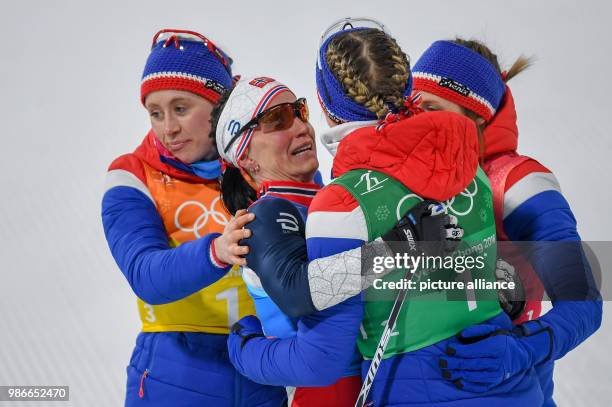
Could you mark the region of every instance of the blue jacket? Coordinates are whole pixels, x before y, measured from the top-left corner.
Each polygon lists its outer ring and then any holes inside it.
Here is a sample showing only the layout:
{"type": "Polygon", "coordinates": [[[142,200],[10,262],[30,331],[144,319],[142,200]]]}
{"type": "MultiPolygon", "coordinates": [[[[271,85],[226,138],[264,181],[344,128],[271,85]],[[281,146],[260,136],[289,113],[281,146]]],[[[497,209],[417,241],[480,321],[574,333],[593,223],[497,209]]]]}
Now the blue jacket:
{"type": "MultiPolygon", "coordinates": [[[[333,384],[341,377],[359,375],[360,356],[356,348],[356,338],[363,311],[359,298],[355,297],[328,309],[303,316],[296,321],[295,336],[285,338],[253,339],[246,344],[243,351],[230,355],[233,365],[244,375],[258,383],[301,387],[324,386],[333,384]]],[[[248,209],[255,214],[255,220],[245,226],[252,231],[252,237],[244,241],[251,249],[246,257],[248,266],[259,275],[268,275],[261,270],[274,270],[283,259],[293,259],[297,257],[304,263],[308,262],[304,237],[307,206],[314,195],[296,183],[291,188],[265,187],[266,194],[248,209]]],[[[268,334],[267,321],[262,320],[264,330],[268,334]]],[[[283,305],[291,301],[291,297],[283,298],[283,305]]]]}
{"type": "MultiPolygon", "coordinates": [[[[553,398],[553,363],[583,342],[600,327],[602,316],[602,302],[589,265],[584,256],[580,242],[576,221],[568,203],[562,194],[559,182],[550,170],[535,160],[530,159],[512,169],[505,180],[503,202],[503,230],[510,240],[521,244],[553,304],[553,309],[537,319],[551,327],[554,337],[554,344],[550,359],[536,366],[545,400],[544,406],[551,407],[555,405],[553,398]]],[[[485,169],[488,162],[501,154],[516,153],[518,146],[518,132],[516,111],[512,93],[507,86],[505,96],[495,116],[484,130],[485,150],[485,169]]]]}
{"type": "MultiPolygon", "coordinates": [[[[477,395],[457,388],[441,376],[438,359],[445,354],[446,340],[420,350],[384,359],[372,389],[372,398],[377,405],[437,405],[441,406],[530,405],[541,403],[543,399],[534,369],[529,369],[514,376],[486,395],[477,395]]],[[[294,302],[308,297],[312,292],[311,282],[301,274],[308,271],[307,261],[324,257],[359,247],[367,241],[364,217],[352,196],[334,194],[329,186],[326,196],[318,195],[310,208],[306,234],[308,251],[304,250],[303,243],[288,234],[284,235],[277,229],[271,229],[266,238],[266,262],[273,268],[262,268],[262,274],[270,274],[284,286],[286,301],[279,298],[278,305],[283,309],[283,303],[294,302]],[[270,236],[273,231],[277,236],[270,236]]],[[[241,371],[247,371],[261,379],[278,378],[280,374],[289,375],[309,374],[315,364],[320,367],[320,372],[335,368],[328,360],[346,360],[351,348],[348,343],[349,326],[342,323],[324,325],[326,331],[316,338],[312,332],[320,329],[318,324],[310,330],[304,329],[303,336],[317,339],[321,342],[309,341],[291,342],[261,338],[255,338],[245,344],[243,355],[250,355],[253,349],[263,349],[253,361],[249,356],[243,357],[241,371]],[[338,346],[336,338],[344,342],[338,346]]],[[[439,114],[418,120],[419,129],[425,132],[432,130],[426,126],[438,124],[432,119],[443,118],[439,114]]],[[[502,314],[487,322],[505,329],[511,329],[511,320],[502,314]]],[[[357,297],[353,297],[329,309],[342,306],[361,307],[357,297]]],[[[312,298],[292,308],[294,312],[312,308],[312,298]]],[[[390,165],[405,158],[401,151],[386,162],[390,165]]],[[[385,148],[377,145],[374,152],[380,155],[385,148]]],[[[368,152],[359,152],[360,156],[369,157],[368,152]]],[[[259,275],[263,282],[268,280],[265,276],[259,275]]],[[[394,152],[402,143],[397,141],[394,152]]],[[[367,370],[368,362],[364,362],[363,369],[367,370]]],[[[355,329],[359,328],[359,322],[354,322],[355,329]]],[[[353,146],[358,151],[361,146],[353,146]]],[[[273,221],[278,216],[270,216],[273,221]]]]}
{"type": "Polygon", "coordinates": [[[142,300],[139,304],[144,331],[139,334],[127,371],[126,406],[191,406],[212,405],[228,407],[279,407],[287,397],[284,388],[259,385],[241,376],[230,363],[226,345],[230,317],[229,296],[214,296],[243,291],[241,313],[252,313],[253,307],[240,276],[227,275],[229,269],[216,261],[210,245],[218,233],[207,234],[207,227],[222,231],[223,225],[200,220],[192,221],[201,214],[193,212],[190,225],[178,208],[185,208],[187,203],[191,203],[192,209],[205,206],[211,218],[230,217],[212,205],[219,200],[219,189],[217,181],[203,179],[163,162],[154,146],[155,135],[151,132],[135,152],[121,157],[113,162],[107,175],[107,186],[102,202],[102,220],[109,247],[117,264],[136,295],[142,300]],[[194,195],[183,194],[187,189],[208,195],[212,202],[188,201],[194,195]],[[174,220],[173,204],[176,208],[176,218],[181,221],[175,236],[163,221],[174,220]],[[205,295],[195,294],[203,290],[210,290],[212,286],[220,288],[205,295]],[[191,321],[203,323],[190,326],[191,321]],[[198,329],[204,332],[189,332],[198,329]]]}

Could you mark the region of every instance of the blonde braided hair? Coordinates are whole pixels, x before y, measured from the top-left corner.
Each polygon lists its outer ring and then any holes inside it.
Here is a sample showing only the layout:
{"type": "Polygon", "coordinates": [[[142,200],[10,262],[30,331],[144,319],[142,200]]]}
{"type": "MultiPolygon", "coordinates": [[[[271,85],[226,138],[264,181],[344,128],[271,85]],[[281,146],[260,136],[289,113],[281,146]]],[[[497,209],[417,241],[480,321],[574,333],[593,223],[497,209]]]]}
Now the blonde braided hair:
{"type": "Polygon", "coordinates": [[[383,118],[389,111],[389,105],[394,105],[399,111],[404,108],[404,93],[410,74],[409,60],[395,40],[382,31],[371,28],[367,28],[338,34],[330,43],[326,51],[326,58],[328,66],[342,86],[347,95],[373,113],[379,118],[383,118]]]}

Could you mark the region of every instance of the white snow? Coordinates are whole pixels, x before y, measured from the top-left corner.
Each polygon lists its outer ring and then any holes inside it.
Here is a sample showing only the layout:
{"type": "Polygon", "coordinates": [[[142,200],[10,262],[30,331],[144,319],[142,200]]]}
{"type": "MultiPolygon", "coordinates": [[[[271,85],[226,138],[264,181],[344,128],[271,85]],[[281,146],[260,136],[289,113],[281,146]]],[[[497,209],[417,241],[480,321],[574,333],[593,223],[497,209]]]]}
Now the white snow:
{"type": "MultiPolygon", "coordinates": [[[[555,172],[579,222],[582,237],[587,240],[609,240],[610,220],[607,206],[612,200],[609,177],[612,172],[611,82],[609,78],[612,5],[604,1],[516,0],[366,2],[348,1],[269,2],[167,1],[72,1],[4,2],[0,16],[0,104],[3,152],[0,161],[0,207],[2,278],[0,285],[0,385],[36,384],[70,385],[72,402],[61,405],[88,406],[122,405],[126,367],[139,326],[135,297],[111,258],[100,223],[100,202],[107,165],[117,156],[133,150],[148,129],[148,117],[139,102],[140,77],[153,34],[162,27],[195,29],[222,43],[237,62],[235,71],[276,77],[309,100],[314,128],[320,131],[325,125],[314,91],[314,66],[319,33],[333,20],[349,15],[374,17],[384,21],[414,61],[432,41],[457,35],[482,39],[497,51],[505,67],[522,53],[536,57],[535,65],[510,83],[517,101],[522,152],[536,157],[555,172]]],[[[597,334],[558,363],[555,375],[557,401],[560,406],[606,406],[611,399],[609,367],[612,360],[608,345],[612,339],[612,307],[606,303],[603,326],[597,334]]],[[[331,158],[321,145],[317,146],[323,174],[329,174],[331,158]]]]}

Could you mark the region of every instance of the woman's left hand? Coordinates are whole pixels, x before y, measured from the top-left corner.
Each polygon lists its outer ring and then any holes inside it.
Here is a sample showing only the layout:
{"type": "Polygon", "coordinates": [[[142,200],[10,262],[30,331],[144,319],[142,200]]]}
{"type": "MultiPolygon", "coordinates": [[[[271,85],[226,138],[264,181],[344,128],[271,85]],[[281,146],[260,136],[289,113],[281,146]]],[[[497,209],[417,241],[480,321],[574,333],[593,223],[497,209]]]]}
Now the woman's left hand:
{"type": "Polygon", "coordinates": [[[225,226],[223,234],[214,240],[214,252],[218,260],[226,264],[235,264],[241,266],[246,266],[246,259],[241,257],[249,253],[249,247],[239,245],[240,240],[251,237],[251,231],[243,228],[246,224],[254,220],[255,215],[244,209],[240,209],[236,213],[225,226]]]}

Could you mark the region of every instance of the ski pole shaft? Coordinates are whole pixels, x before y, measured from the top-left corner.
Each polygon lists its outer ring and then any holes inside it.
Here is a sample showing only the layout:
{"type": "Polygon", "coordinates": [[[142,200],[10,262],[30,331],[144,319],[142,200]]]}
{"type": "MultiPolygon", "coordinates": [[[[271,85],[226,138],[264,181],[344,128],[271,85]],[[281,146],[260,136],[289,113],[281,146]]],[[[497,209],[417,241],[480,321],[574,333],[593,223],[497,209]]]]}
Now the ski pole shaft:
{"type": "MultiPolygon", "coordinates": [[[[405,299],[407,295],[407,289],[402,289],[397,295],[395,300],[389,317],[386,323],[380,340],[378,344],[367,374],[360,391],[359,395],[355,404],[355,407],[363,407],[365,404],[378,369],[392,333],[395,328],[397,321],[399,315],[405,299]]],[[[413,274],[408,270],[404,278],[408,279],[413,274]]]]}

